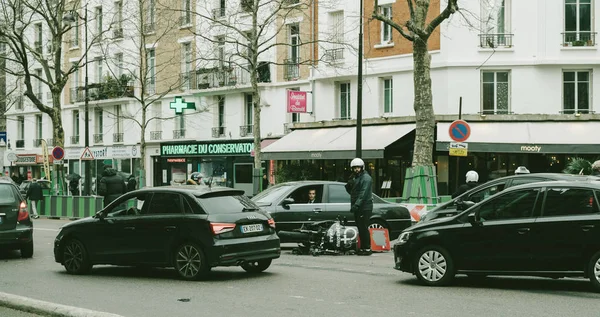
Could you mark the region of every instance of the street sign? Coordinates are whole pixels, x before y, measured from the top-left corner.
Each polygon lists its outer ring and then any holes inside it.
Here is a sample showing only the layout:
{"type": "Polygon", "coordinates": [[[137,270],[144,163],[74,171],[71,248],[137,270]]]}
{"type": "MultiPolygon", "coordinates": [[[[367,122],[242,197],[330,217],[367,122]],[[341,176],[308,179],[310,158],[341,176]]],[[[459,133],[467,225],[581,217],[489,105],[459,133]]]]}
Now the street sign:
{"type": "Polygon", "coordinates": [[[449,127],[449,135],[451,139],[457,142],[462,142],[466,141],[469,137],[471,132],[469,124],[466,121],[462,120],[454,120],[449,127]]]}
{"type": "Polygon", "coordinates": [[[449,146],[449,155],[452,156],[461,156],[466,157],[468,153],[468,145],[467,143],[463,143],[451,142],[449,146]]]}
{"type": "Polygon", "coordinates": [[[55,146],[52,151],[52,155],[55,160],[61,160],[64,158],[65,152],[63,148],[59,146],[55,146]]]}
{"type": "Polygon", "coordinates": [[[80,159],[83,160],[94,160],[94,157],[92,153],[89,148],[90,147],[86,147],[83,153],[82,154],[80,159]]]}
{"type": "Polygon", "coordinates": [[[16,162],[18,160],[18,156],[13,152],[9,152],[7,155],[7,160],[12,163],[12,162],[16,162]]]}

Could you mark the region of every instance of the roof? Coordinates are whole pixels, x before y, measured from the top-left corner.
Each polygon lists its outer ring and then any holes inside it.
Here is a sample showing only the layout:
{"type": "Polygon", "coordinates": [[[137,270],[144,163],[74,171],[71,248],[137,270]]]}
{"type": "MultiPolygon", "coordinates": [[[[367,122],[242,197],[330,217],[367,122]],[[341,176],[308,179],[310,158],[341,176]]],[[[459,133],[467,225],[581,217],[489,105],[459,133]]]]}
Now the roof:
{"type": "Polygon", "coordinates": [[[596,189],[600,190],[600,180],[592,180],[577,182],[561,180],[554,181],[548,181],[524,184],[511,187],[507,190],[518,189],[528,188],[545,187],[586,187],[592,189],[596,189]]]}
{"type": "Polygon", "coordinates": [[[150,192],[176,192],[180,193],[189,194],[199,197],[206,195],[217,193],[229,193],[233,195],[243,195],[246,191],[227,187],[213,187],[198,185],[182,185],[178,186],[147,187],[135,191],[139,193],[150,192]]]}

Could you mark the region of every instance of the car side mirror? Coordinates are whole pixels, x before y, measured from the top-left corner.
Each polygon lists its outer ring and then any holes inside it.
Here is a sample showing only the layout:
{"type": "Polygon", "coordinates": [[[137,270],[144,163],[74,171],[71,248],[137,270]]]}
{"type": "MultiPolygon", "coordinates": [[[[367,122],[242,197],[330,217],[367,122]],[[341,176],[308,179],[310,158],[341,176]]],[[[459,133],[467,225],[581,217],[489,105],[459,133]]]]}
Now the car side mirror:
{"type": "Polygon", "coordinates": [[[478,217],[476,212],[473,212],[468,215],[468,219],[469,223],[470,223],[474,226],[480,226],[481,224],[481,223],[478,219],[478,217]]]}
{"type": "Polygon", "coordinates": [[[457,208],[457,210],[462,211],[466,210],[476,204],[472,201],[458,201],[456,202],[457,208]]]}
{"type": "Polygon", "coordinates": [[[292,198],[285,198],[282,202],[282,206],[287,209],[289,209],[289,205],[295,203],[295,200],[292,198]]]}

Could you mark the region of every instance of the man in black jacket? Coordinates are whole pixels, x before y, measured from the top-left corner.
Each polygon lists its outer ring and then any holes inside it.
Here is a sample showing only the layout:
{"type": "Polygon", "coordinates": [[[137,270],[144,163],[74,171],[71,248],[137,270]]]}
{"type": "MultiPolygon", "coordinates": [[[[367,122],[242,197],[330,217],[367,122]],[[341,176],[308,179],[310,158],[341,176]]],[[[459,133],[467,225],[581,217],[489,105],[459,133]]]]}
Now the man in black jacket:
{"type": "Polygon", "coordinates": [[[116,199],[122,195],[126,193],[126,185],[123,179],[118,175],[116,170],[110,167],[104,168],[103,176],[100,180],[98,190],[98,194],[104,197],[104,206],[106,206],[116,199]]]}
{"type": "Polygon", "coordinates": [[[477,172],[473,170],[471,170],[466,173],[465,178],[466,176],[466,183],[459,186],[457,190],[450,196],[453,198],[455,198],[459,196],[473,188],[479,185],[478,181],[479,177],[477,172]]]}
{"type": "Polygon", "coordinates": [[[33,214],[32,218],[36,219],[40,217],[39,216],[37,212],[37,205],[38,201],[43,200],[43,193],[42,188],[39,183],[38,185],[37,179],[34,178],[27,191],[26,195],[26,199],[30,199],[31,210],[33,214]]]}
{"type": "Polygon", "coordinates": [[[365,165],[363,160],[359,158],[356,158],[351,161],[351,168],[354,173],[346,185],[346,189],[351,196],[351,211],[354,215],[355,221],[358,228],[360,241],[360,248],[357,253],[359,255],[371,255],[371,241],[368,227],[373,208],[372,191],[372,178],[365,170],[365,165]]]}

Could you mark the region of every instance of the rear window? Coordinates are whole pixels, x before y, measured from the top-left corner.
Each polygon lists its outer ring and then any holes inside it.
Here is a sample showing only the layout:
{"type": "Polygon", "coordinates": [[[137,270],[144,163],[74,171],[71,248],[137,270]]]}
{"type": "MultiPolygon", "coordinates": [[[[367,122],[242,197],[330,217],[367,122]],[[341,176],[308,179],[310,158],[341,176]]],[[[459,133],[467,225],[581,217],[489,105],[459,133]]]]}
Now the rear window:
{"type": "Polygon", "coordinates": [[[238,213],[246,211],[254,210],[258,210],[259,207],[255,204],[248,198],[242,195],[238,195],[232,196],[229,195],[227,196],[199,197],[197,199],[206,214],[227,214],[238,213]]]}
{"type": "Polygon", "coordinates": [[[16,203],[17,201],[16,194],[12,186],[13,185],[4,184],[0,184],[0,204],[9,204],[16,203]]]}

